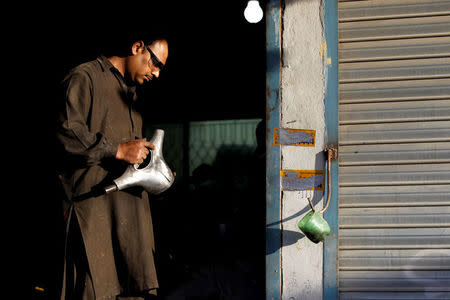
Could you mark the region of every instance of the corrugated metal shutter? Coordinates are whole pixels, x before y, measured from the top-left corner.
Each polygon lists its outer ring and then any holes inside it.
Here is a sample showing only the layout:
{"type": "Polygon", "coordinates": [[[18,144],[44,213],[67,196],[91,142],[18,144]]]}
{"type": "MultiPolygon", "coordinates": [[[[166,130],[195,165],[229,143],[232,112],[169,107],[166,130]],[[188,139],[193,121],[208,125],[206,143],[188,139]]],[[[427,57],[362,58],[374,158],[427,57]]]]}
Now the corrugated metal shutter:
{"type": "Polygon", "coordinates": [[[450,299],[450,0],[341,1],[339,5],[339,236],[338,272],[340,299],[450,299]]]}

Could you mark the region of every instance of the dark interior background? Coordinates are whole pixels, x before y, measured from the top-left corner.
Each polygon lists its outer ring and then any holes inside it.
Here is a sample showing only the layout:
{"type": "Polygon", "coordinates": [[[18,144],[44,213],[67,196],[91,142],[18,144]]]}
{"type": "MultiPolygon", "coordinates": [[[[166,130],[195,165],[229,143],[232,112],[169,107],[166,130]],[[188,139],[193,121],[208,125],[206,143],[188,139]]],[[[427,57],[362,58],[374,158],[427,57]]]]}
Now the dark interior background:
{"type": "MultiPolygon", "coordinates": [[[[52,155],[54,130],[54,103],[59,100],[56,93],[59,83],[71,68],[83,62],[93,59],[100,54],[105,41],[110,41],[119,36],[145,37],[149,30],[166,35],[169,40],[169,55],[166,71],[146,88],[146,95],[152,95],[144,101],[143,114],[147,123],[161,123],[258,118],[263,119],[265,115],[265,18],[257,24],[250,24],[244,19],[243,12],[248,1],[242,0],[228,1],[162,1],[158,4],[151,1],[144,3],[114,2],[114,6],[94,7],[73,1],[61,2],[60,6],[43,7],[29,8],[31,16],[27,21],[23,59],[25,67],[25,78],[19,82],[21,93],[21,104],[28,109],[22,116],[24,130],[21,134],[27,136],[27,144],[33,145],[34,169],[35,179],[27,183],[27,188],[18,187],[18,193],[31,217],[27,219],[25,243],[28,249],[26,256],[30,259],[26,267],[32,279],[20,290],[30,291],[34,298],[53,299],[61,249],[60,213],[55,191],[52,155]],[[44,292],[35,291],[35,286],[44,287],[44,292]]],[[[175,271],[182,264],[169,266],[164,257],[161,263],[165,270],[175,271]]],[[[162,282],[167,291],[172,287],[162,282]]],[[[162,274],[164,280],[171,274],[162,274]]],[[[264,1],[259,2],[264,10],[264,1]]]]}
{"type": "Polygon", "coordinates": [[[169,36],[170,50],[166,73],[161,75],[160,79],[149,87],[156,95],[150,99],[148,112],[151,118],[166,121],[186,119],[193,120],[244,118],[264,117],[265,111],[265,25],[264,20],[256,24],[249,24],[242,15],[248,1],[242,0],[232,1],[181,1],[177,2],[161,1],[166,4],[136,5],[139,14],[132,15],[132,8],[128,8],[126,16],[113,16],[105,12],[95,13],[87,9],[83,12],[82,7],[72,8],[72,12],[79,10],[82,21],[59,16],[51,29],[57,32],[51,36],[57,39],[51,44],[60,46],[55,51],[57,61],[48,62],[53,67],[57,67],[56,72],[52,74],[57,82],[72,66],[96,57],[105,41],[109,42],[120,36],[146,37],[146,31],[169,36]],[[154,115],[150,111],[159,111],[154,115]]]}

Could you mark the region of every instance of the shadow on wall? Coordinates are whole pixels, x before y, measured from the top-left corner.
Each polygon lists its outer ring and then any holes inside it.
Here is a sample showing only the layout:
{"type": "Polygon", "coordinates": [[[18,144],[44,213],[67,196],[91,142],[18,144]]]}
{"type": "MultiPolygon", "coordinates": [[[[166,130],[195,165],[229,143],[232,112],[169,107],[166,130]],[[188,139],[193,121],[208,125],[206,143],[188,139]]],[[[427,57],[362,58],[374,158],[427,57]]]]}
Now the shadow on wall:
{"type": "Polygon", "coordinates": [[[299,240],[305,237],[306,236],[299,231],[283,230],[272,228],[267,228],[266,231],[266,239],[269,240],[273,240],[280,236],[282,237],[282,241],[279,246],[279,247],[273,244],[269,243],[267,246],[266,251],[266,255],[268,255],[274,253],[280,249],[280,247],[290,246],[291,245],[295,244],[299,240]]]}

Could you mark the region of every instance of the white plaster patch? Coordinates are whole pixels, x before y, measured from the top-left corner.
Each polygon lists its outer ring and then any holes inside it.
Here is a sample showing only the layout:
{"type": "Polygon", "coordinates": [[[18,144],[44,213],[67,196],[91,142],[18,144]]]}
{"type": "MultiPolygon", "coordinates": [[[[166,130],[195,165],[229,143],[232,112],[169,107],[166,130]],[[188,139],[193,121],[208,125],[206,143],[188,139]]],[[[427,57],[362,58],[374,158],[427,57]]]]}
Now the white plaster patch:
{"type": "MultiPolygon", "coordinates": [[[[312,147],[281,146],[281,169],[310,170],[323,170],[325,161],[323,156],[325,127],[324,112],[324,95],[325,87],[324,66],[326,62],[321,13],[321,0],[310,0],[306,1],[286,1],[283,19],[283,65],[281,77],[281,122],[280,127],[288,128],[316,130],[316,145],[312,147]]],[[[322,299],[322,283],[323,243],[315,244],[302,235],[297,226],[298,222],[310,209],[304,193],[301,198],[298,192],[283,192],[282,203],[282,210],[283,246],[281,250],[282,278],[282,299],[322,299]]],[[[323,200],[323,192],[317,190],[313,201],[317,204],[316,208],[321,209],[323,200]]]]}

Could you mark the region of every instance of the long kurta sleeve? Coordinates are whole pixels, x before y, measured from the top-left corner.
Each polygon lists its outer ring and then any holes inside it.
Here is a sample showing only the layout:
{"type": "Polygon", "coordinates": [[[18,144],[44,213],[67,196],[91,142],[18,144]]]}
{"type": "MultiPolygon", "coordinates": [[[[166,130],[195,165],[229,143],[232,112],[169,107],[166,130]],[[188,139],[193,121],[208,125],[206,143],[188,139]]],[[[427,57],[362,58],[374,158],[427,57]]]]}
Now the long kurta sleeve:
{"type": "Polygon", "coordinates": [[[91,166],[99,163],[103,158],[115,157],[119,145],[111,143],[102,132],[96,132],[91,130],[88,124],[91,117],[92,98],[92,83],[91,79],[87,73],[81,71],[72,74],[64,80],[63,85],[64,106],[60,113],[57,131],[57,139],[62,146],[64,152],[64,156],[71,161],[76,161],[77,167],[82,167],[91,166]]]}

